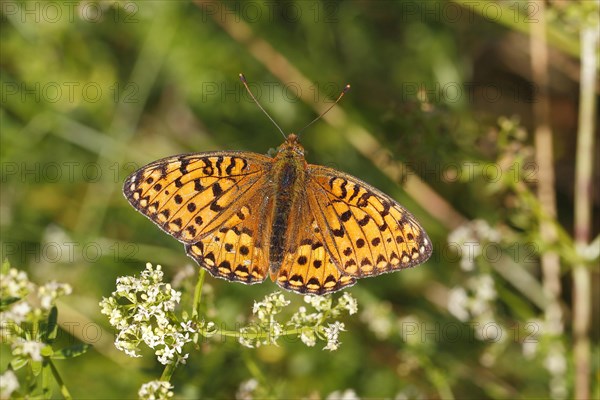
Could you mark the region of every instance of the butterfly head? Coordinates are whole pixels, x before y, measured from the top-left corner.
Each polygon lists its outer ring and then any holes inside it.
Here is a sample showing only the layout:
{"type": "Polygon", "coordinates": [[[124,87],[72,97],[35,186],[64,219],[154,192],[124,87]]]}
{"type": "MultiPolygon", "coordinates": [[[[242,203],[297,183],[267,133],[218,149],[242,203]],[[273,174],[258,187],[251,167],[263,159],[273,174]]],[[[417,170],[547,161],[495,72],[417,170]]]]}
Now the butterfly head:
{"type": "Polygon", "coordinates": [[[297,135],[291,132],[287,137],[284,143],[280,145],[277,151],[278,155],[282,155],[286,154],[289,156],[293,155],[294,156],[299,156],[304,157],[304,150],[303,146],[299,143],[299,139],[297,135]]]}

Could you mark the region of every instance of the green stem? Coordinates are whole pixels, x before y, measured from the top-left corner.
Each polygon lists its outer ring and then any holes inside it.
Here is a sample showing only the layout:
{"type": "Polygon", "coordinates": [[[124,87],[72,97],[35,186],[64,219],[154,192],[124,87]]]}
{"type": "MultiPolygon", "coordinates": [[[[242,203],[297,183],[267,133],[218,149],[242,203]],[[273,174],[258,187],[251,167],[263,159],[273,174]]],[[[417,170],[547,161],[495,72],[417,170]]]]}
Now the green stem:
{"type": "MultiPolygon", "coordinates": [[[[213,335],[212,331],[210,336],[220,335],[227,337],[238,337],[243,334],[240,331],[216,330],[213,335]]],[[[270,336],[270,332],[244,332],[243,335],[251,339],[261,339],[266,338],[270,336]]],[[[288,336],[300,334],[303,330],[300,328],[295,328],[287,331],[283,331],[280,336],[288,336]]],[[[205,332],[199,332],[205,337],[205,332]]]]}
{"type": "Polygon", "coordinates": [[[161,375],[160,380],[169,382],[174,372],[176,367],[175,362],[170,363],[172,364],[167,364],[161,375]]]}
{"type": "MultiPolygon", "coordinates": [[[[600,38],[597,23],[582,29],[580,101],[579,102],[579,121],[577,141],[574,200],[574,226],[575,248],[580,255],[588,245],[591,238],[593,215],[593,172],[595,140],[596,107],[597,51],[600,38]]],[[[589,332],[592,315],[592,277],[587,265],[583,262],[578,262],[573,269],[573,324],[574,342],[573,353],[575,368],[575,389],[574,394],[576,399],[585,399],[590,397],[591,356],[589,332]]]]}
{"type": "Polygon", "coordinates": [[[46,359],[43,364],[41,378],[42,382],[41,384],[43,397],[47,399],[52,398],[52,391],[50,387],[50,377],[52,372],[49,364],[46,359]]]}
{"type": "Polygon", "coordinates": [[[243,351],[243,359],[246,366],[251,375],[258,381],[260,382],[261,386],[266,387],[270,384],[254,360],[249,356],[247,351],[243,351]]]}
{"type": "Polygon", "coordinates": [[[202,289],[205,277],[206,270],[200,266],[199,270],[198,279],[195,289],[193,302],[192,319],[197,322],[199,317],[200,311],[201,299],[202,289]]]}
{"type": "Polygon", "coordinates": [[[447,375],[435,366],[433,364],[428,356],[424,354],[418,354],[417,356],[420,360],[424,367],[425,374],[430,382],[431,382],[438,392],[440,399],[454,400],[454,396],[446,376],[447,375]]]}
{"type": "Polygon", "coordinates": [[[519,182],[513,186],[513,190],[518,194],[520,198],[524,200],[531,209],[539,223],[546,222],[553,225],[554,228],[557,235],[556,243],[544,243],[544,245],[557,245],[561,247],[560,255],[564,258],[571,264],[572,264],[584,261],[581,256],[575,249],[575,245],[571,237],[557,221],[557,220],[548,215],[542,208],[538,200],[535,196],[523,182],[519,182]]]}
{"type": "Polygon", "coordinates": [[[65,399],[72,399],[72,397],[69,392],[61,377],[52,360],[49,359],[48,362],[55,380],[57,383],[60,389],[61,394],[62,394],[65,399]]]}

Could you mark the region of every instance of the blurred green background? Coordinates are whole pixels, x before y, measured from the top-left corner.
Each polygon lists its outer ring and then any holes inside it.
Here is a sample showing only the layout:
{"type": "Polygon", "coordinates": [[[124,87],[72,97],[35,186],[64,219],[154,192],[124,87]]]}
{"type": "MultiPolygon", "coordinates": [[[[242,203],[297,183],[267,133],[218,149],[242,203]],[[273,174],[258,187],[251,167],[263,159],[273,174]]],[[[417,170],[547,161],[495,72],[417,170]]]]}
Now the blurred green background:
{"type": "MultiPolygon", "coordinates": [[[[113,334],[97,303],[113,290],[117,276],[138,274],[147,261],[161,265],[170,278],[192,263],[181,246],[129,206],[121,193],[122,182],[134,169],[160,158],[180,153],[219,150],[243,150],[264,153],[282,143],[282,136],[248,97],[237,76],[243,71],[260,102],[286,132],[299,131],[350,82],[352,89],[325,118],[302,133],[309,163],[328,165],[361,178],[394,197],[418,218],[435,244],[432,260],[414,269],[361,281],[349,290],[359,301],[359,315],[346,318],[341,349],[332,353],[293,342],[247,350],[232,340],[207,340],[174,375],[176,398],[248,398],[239,385],[253,378],[260,382],[253,395],[262,398],[340,398],[348,388],[361,398],[570,398],[576,394],[577,358],[573,353],[573,264],[574,180],[579,106],[581,30],[597,24],[597,1],[520,2],[306,1],[274,2],[92,1],[72,2],[6,1],[1,3],[1,230],[2,256],[37,282],[55,280],[71,284],[75,292],[58,304],[63,341],[75,338],[95,345],[86,355],[57,365],[75,398],[132,398],[142,383],[159,377],[162,369],[151,355],[133,360],[113,349],[113,334]],[[543,124],[552,128],[550,164],[555,176],[556,219],[564,234],[552,244],[543,238],[535,188],[546,172],[536,157],[535,129],[543,124]],[[548,251],[559,255],[561,272],[546,275],[541,260],[548,251]],[[541,59],[531,36],[541,31],[547,41],[547,60],[541,59]],[[544,291],[549,282],[558,282],[559,292],[544,291]],[[531,70],[548,72],[547,84],[531,70]],[[549,114],[535,111],[540,104],[549,106],[549,114]],[[468,254],[487,245],[488,252],[468,254]]],[[[247,286],[206,278],[215,305],[210,318],[232,329],[248,317],[253,303],[277,288],[272,282],[247,286]]],[[[588,385],[591,397],[599,397],[598,255],[586,268],[592,294],[586,302],[591,309],[588,385]]],[[[590,240],[599,235],[597,185],[593,192],[590,240]]],[[[3,346],[1,372],[10,360],[10,350],[3,346]]],[[[297,307],[303,298],[288,293],[297,307]]],[[[598,179],[597,151],[593,178],[598,179]]],[[[193,288],[193,276],[182,287],[193,288]]]]}

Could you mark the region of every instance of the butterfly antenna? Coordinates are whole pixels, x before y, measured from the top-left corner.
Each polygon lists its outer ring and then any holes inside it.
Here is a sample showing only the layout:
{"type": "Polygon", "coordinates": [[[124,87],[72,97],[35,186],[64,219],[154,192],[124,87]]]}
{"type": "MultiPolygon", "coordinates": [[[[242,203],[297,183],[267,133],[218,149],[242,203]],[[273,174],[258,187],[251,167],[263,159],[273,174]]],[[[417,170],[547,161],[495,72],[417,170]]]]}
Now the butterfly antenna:
{"type": "Polygon", "coordinates": [[[302,132],[312,125],[314,123],[321,118],[333,108],[351,88],[350,84],[347,84],[342,91],[334,103],[318,116],[303,128],[299,131],[297,135],[299,136],[301,132],[302,132]]]}
{"type": "Polygon", "coordinates": [[[288,138],[287,137],[281,128],[260,104],[253,94],[252,93],[248,85],[247,81],[245,77],[241,72],[239,75],[241,81],[245,87],[251,97],[256,104],[277,128],[281,133],[286,140],[288,138]]]}

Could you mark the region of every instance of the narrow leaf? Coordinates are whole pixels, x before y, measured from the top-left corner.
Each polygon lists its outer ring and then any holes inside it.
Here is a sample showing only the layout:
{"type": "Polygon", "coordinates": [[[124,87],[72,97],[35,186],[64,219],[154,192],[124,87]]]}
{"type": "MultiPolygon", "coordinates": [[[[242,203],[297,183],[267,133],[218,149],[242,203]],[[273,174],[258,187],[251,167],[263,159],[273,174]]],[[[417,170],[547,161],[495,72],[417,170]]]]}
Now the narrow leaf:
{"type": "Polygon", "coordinates": [[[46,339],[47,343],[51,343],[56,339],[58,330],[57,317],[58,312],[56,306],[53,306],[50,311],[48,318],[48,324],[46,334],[47,335],[46,339]]]}
{"type": "Polygon", "coordinates": [[[0,311],[4,311],[11,305],[15,303],[20,300],[22,299],[18,297],[8,297],[6,298],[0,298],[0,311]]]}
{"type": "Polygon", "coordinates": [[[64,348],[56,351],[51,358],[54,359],[62,359],[73,358],[81,355],[88,351],[93,345],[81,343],[75,345],[64,348]]]}
{"type": "Polygon", "coordinates": [[[11,360],[10,364],[13,370],[17,370],[23,367],[27,364],[28,360],[29,359],[19,356],[17,356],[11,360]]]}

